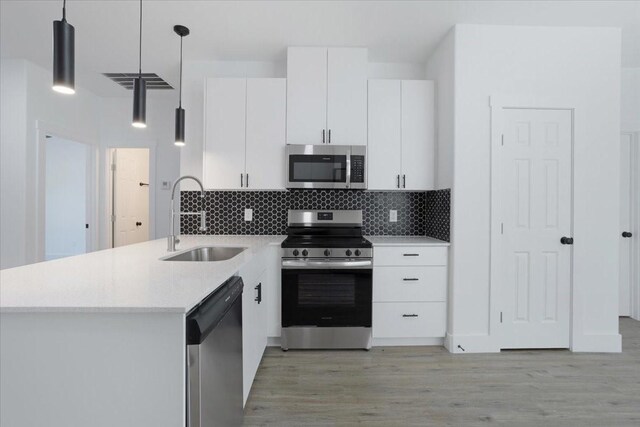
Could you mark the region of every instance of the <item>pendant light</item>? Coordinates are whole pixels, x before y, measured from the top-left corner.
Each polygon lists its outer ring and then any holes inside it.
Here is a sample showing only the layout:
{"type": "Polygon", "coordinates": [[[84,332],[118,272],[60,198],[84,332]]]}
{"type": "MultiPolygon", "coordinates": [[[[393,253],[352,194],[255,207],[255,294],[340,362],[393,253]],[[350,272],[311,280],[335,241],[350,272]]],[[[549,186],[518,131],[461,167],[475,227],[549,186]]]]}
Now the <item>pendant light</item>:
{"type": "Polygon", "coordinates": [[[66,21],[66,0],[63,0],[62,20],[53,22],[53,90],[63,94],[75,94],[74,49],[74,27],[66,21]]]}
{"type": "Polygon", "coordinates": [[[189,30],[187,27],[180,25],[174,25],[174,32],[180,36],[180,67],[179,90],[179,106],[175,112],[175,140],[174,144],[181,147],[185,145],[185,111],[182,107],[181,103],[182,97],[182,81],[183,59],[183,38],[189,34],[189,30]]]}
{"type": "Polygon", "coordinates": [[[139,48],[139,73],[138,77],[134,79],[133,118],[132,126],[139,128],[146,128],[146,81],[142,78],[141,67],[142,45],[142,0],[140,1],[139,48]]]}

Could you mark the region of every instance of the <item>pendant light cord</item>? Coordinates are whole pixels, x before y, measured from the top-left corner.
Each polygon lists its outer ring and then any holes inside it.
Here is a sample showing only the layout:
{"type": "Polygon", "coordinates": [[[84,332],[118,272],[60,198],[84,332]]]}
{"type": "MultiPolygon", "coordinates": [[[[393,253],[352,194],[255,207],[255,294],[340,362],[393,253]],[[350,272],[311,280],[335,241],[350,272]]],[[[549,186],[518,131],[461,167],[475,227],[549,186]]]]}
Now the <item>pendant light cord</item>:
{"type": "Polygon", "coordinates": [[[183,62],[183,36],[181,36],[180,39],[180,78],[179,85],[180,83],[179,94],[179,106],[181,109],[182,89],[182,82],[183,62]]]}
{"type": "Polygon", "coordinates": [[[143,15],[142,0],[140,0],[140,20],[139,27],[140,31],[139,38],[139,76],[141,79],[141,65],[142,45],[142,33],[143,15]]]}

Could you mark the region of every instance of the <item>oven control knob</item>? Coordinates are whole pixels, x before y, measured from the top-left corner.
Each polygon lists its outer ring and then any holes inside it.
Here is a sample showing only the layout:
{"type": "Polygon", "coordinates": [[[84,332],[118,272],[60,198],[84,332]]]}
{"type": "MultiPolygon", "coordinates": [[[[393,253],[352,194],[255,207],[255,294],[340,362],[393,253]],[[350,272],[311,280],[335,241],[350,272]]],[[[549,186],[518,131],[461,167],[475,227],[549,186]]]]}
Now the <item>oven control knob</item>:
{"type": "Polygon", "coordinates": [[[293,250],[293,255],[297,257],[299,255],[299,251],[296,249],[293,250]]]}
{"type": "Polygon", "coordinates": [[[358,249],[355,250],[355,255],[358,256],[362,255],[361,254],[361,251],[358,249]]]}
{"type": "Polygon", "coordinates": [[[346,252],[346,256],[348,256],[348,257],[352,255],[352,253],[350,249],[347,249],[346,252]]]}
{"type": "Polygon", "coordinates": [[[325,256],[329,256],[331,255],[331,251],[329,249],[325,249],[324,254],[325,256]]]}
{"type": "Polygon", "coordinates": [[[308,251],[306,249],[302,251],[302,255],[305,257],[309,256],[308,255],[308,251]]]}

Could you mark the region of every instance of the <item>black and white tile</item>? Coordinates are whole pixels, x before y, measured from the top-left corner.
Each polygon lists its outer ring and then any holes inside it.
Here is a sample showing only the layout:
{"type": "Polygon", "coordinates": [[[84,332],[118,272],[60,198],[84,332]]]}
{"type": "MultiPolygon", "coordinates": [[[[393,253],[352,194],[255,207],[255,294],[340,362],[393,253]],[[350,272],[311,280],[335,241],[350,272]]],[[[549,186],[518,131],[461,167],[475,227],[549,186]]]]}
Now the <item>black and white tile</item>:
{"type": "MultiPolygon", "coordinates": [[[[206,191],[204,204],[207,215],[209,229],[204,233],[198,231],[198,218],[193,216],[184,216],[181,221],[181,232],[185,234],[256,235],[286,235],[287,213],[288,209],[363,209],[364,226],[363,232],[367,235],[413,235],[420,236],[429,235],[427,231],[430,227],[441,236],[445,235],[438,224],[447,224],[446,235],[448,239],[448,219],[436,218],[429,219],[429,209],[427,201],[431,192],[390,192],[330,190],[293,190],[289,191],[206,191]],[[244,210],[248,208],[253,209],[253,221],[244,221],[244,210]],[[398,221],[394,223],[389,221],[389,212],[392,209],[398,210],[398,221]]],[[[182,211],[194,211],[201,209],[200,192],[188,191],[181,194],[182,211]]],[[[448,214],[448,205],[446,210],[441,208],[431,210],[437,215],[448,214]]]]}
{"type": "Polygon", "coordinates": [[[450,240],[450,209],[451,189],[444,189],[442,190],[428,191],[426,195],[426,216],[425,220],[426,230],[426,235],[432,237],[449,242],[450,240]]]}

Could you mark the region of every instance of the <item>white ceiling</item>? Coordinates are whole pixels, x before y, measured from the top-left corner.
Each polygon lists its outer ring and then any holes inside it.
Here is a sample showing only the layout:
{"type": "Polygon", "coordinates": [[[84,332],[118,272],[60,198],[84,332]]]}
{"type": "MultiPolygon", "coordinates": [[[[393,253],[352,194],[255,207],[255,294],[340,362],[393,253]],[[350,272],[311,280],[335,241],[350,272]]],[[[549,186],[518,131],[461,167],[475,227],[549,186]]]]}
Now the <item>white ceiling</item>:
{"type": "MultiPolygon", "coordinates": [[[[185,39],[184,52],[186,60],[233,60],[284,61],[286,47],[293,45],[368,46],[371,62],[424,63],[446,32],[456,23],[565,26],[599,26],[620,27],[623,31],[623,67],[640,67],[640,1],[261,1],[164,1],[144,0],[143,71],[156,72],[172,84],[176,83],[179,54],[179,38],[171,31],[174,24],[187,25],[192,33],[185,39]]],[[[137,68],[138,30],[138,0],[107,1],[71,0],[67,2],[67,19],[76,29],[76,70],[78,83],[103,96],[123,96],[127,91],[99,75],[104,72],[135,72],[137,68]]],[[[52,21],[61,18],[61,0],[30,1],[0,0],[0,53],[2,57],[26,58],[48,69],[51,65],[52,21]]]]}

